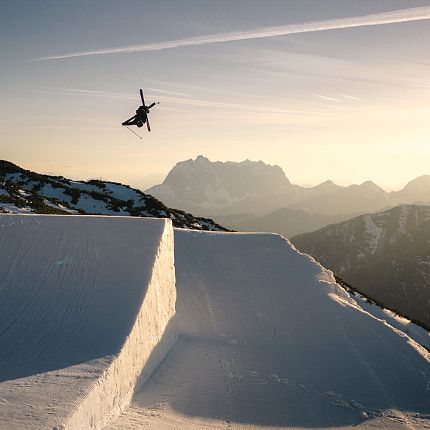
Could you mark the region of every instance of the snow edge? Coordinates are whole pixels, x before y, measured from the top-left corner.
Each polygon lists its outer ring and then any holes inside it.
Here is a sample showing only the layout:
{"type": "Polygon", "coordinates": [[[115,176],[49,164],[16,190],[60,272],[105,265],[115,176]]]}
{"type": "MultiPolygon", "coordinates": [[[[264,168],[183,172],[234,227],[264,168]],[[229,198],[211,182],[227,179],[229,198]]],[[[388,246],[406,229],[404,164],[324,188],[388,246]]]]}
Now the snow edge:
{"type": "Polygon", "coordinates": [[[73,412],[57,430],[100,430],[117,415],[121,413],[130,403],[134,393],[143,385],[173,346],[177,337],[177,333],[173,318],[175,314],[176,294],[174,256],[174,239],[172,223],[170,219],[164,219],[164,227],[157,250],[147,291],[139,310],[132,328],[121,349],[102,376],[92,387],[73,412]]]}

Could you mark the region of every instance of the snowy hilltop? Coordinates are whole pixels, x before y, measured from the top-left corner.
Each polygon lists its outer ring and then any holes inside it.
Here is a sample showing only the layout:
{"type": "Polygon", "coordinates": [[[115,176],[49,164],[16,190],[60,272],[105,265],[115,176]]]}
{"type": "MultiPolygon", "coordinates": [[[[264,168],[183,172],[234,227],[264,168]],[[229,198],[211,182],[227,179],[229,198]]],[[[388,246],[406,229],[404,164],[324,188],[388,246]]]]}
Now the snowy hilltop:
{"type": "Polygon", "coordinates": [[[367,306],[336,284],[332,274],[308,256],[297,251],[286,239],[274,234],[252,234],[172,229],[171,220],[104,216],[76,216],[0,215],[1,238],[0,243],[0,356],[0,430],[134,430],[138,428],[153,430],[224,429],[325,428],[425,429],[430,425],[430,353],[418,343],[429,346],[426,331],[367,306]]]}
{"type": "Polygon", "coordinates": [[[82,181],[75,181],[59,176],[52,176],[40,174],[24,169],[7,161],[0,160],[0,212],[11,213],[75,214],[93,214],[123,216],[170,218],[175,226],[201,230],[210,230],[221,231],[225,229],[210,219],[197,217],[181,210],[168,208],[161,202],[155,198],[138,190],[119,183],[98,180],[82,181]]]}
{"type": "Polygon", "coordinates": [[[421,323],[430,328],[430,205],[403,205],[381,212],[363,215],[341,223],[331,225],[317,231],[293,237],[292,242],[301,250],[311,255],[351,285],[385,306],[421,323]]]}

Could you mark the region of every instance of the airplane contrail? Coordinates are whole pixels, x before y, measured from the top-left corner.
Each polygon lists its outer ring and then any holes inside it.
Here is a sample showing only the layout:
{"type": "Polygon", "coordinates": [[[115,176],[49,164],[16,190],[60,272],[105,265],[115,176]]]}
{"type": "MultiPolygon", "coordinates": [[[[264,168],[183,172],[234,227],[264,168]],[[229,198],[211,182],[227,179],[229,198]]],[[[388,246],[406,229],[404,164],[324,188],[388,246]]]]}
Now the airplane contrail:
{"type": "Polygon", "coordinates": [[[430,5],[425,7],[409,8],[367,15],[327,20],[323,20],[269,27],[264,27],[252,30],[244,31],[239,31],[166,41],[94,50],[74,52],[37,58],[31,61],[39,61],[63,59],[77,57],[107,54],[120,54],[160,50],[191,46],[196,46],[233,41],[281,36],[286,35],[357,27],[370,26],[389,24],[430,19],[430,5]]]}

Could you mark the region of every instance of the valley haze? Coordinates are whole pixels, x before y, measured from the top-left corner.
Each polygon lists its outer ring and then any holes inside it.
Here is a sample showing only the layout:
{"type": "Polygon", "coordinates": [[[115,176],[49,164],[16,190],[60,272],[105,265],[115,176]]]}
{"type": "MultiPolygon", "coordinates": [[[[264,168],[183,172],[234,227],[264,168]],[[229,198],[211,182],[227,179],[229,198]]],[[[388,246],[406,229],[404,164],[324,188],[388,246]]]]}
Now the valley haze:
{"type": "Polygon", "coordinates": [[[177,163],[168,174],[162,184],[151,187],[146,192],[156,197],[171,206],[216,219],[219,223],[233,229],[248,231],[268,231],[280,233],[287,237],[315,230],[326,225],[345,220],[357,215],[372,212],[400,204],[417,203],[430,204],[430,175],[424,175],[411,181],[398,191],[387,192],[370,180],[358,185],[340,186],[329,180],[314,187],[303,187],[292,184],[280,166],[266,164],[262,161],[222,162],[213,162],[201,155],[195,159],[191,159],[177,163]]]}

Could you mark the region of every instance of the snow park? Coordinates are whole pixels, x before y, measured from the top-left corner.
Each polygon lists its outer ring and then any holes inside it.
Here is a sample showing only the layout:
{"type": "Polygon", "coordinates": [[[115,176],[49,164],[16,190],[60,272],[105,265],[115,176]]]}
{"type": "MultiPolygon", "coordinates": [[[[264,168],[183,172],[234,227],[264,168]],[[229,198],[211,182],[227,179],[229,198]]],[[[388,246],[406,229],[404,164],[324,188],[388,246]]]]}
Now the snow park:
{"type": "Polygon", "coordinates": [[[1,338],[0,429],[74,429],[269,428],[357,427],[362,428],[426,428],[430,398],[430,354],[423,346],[385,320],[365,310],[335,283],[332,274],[306,255],[300,253],[283,237],[273,234],[206,232],[181,229],[173,230],[171,221],[165,219],[95,216],[1,215],[1,287],[0,293],[1,338]]]}
{"type": "Polygon", "coordinates": [[[37,0],[0,1],[0,430],[430,430],[430,50],[430,0],[37,0]]]}

